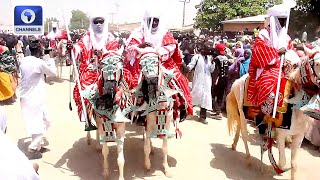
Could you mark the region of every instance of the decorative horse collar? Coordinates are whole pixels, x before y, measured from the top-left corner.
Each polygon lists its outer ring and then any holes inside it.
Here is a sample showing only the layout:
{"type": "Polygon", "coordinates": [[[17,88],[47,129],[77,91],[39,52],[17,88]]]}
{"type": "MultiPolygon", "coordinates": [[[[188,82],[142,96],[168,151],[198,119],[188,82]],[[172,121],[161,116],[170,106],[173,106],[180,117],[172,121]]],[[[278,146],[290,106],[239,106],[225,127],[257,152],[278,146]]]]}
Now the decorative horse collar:
{"type": "Polygon", "coordinates": [[[318,51],[314,53],[307,58],[302,61],[300,70],[301,76],[302,87],[305,92],[310,96],[312,96],[320,92],[320,89],[318,83],[319,79],[315,73],[314,68],[314,56],[318,53],[318,51]]]}

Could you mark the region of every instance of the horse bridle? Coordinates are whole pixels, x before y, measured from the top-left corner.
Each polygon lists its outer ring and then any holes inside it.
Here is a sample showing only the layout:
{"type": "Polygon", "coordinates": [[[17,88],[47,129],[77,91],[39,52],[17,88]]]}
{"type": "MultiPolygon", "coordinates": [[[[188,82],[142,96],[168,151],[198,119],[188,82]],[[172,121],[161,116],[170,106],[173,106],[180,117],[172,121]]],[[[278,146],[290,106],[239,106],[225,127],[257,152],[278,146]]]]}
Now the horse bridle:
{"type": "Polygon", "coordinates": [[[314,52],[313,54],[309,56],[309,60],[310,66],[312,70],[312,76],[313,74],[316,78],[317,76],[317,81],[319,81],[320,80],[320,76],[319,78],[318,76],[315,72],[314,65],[315,65],[314,61],[319,59],[320,58],[314,59],[314,58],[317,53],[319,53],[319,51],[314,52]]]}

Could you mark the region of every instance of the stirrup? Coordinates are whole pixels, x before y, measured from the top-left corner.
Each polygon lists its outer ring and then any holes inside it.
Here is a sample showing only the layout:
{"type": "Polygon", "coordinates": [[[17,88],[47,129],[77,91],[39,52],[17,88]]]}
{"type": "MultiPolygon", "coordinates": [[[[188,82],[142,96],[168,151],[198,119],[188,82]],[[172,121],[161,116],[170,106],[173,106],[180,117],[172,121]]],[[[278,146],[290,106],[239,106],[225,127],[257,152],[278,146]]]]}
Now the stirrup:
{"type": "Polygon", "coordinates": [[[93,131],[99,129],[97,127],[92,124],[88,125],[86,123],[85,127],[85,131],[93,131]]]}

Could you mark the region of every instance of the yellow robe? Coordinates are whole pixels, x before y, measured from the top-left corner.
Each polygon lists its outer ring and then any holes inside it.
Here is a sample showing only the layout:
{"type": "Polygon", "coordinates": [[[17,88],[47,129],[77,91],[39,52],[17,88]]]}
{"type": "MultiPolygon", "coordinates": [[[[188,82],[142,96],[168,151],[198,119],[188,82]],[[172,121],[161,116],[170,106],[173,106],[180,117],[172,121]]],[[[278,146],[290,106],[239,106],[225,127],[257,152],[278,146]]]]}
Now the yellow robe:
{"type": "Polygon", "coordinates": [[[13,76],[14,75],[10,74],[4,72],[0,72],[0,101],[6,100],[12,97],[15,93],[16,85],[16,81],[13,76]]]}

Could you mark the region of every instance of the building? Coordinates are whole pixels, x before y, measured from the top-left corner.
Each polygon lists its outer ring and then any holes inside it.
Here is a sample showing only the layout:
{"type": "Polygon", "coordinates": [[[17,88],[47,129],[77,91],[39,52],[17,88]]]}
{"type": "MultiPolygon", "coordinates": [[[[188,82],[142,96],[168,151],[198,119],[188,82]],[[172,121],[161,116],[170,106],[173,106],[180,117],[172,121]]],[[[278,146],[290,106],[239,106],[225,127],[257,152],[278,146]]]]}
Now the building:
{"type": "Polygon", "coordinates": [[[137,23],[132,23],[116,24],[109,24],[109,31],[117,31],[126,32],[130,32],[136,29],[137,28],[141,27],[141,22],[135,22],[137,23]]]}
{"type": "Polygon", "coordinates": [[[258,15],[256,16],[248,17],[244,18],[240,18],[236,19],[223,21],[221,22],[223,25],[223,31],[227,33],[232,33],[236,32],[245,31],[253,32],[253,29],[257,28],[259,25],[260,29],[264,28],[265,20],[268,16],[269,15],[258,15]]]}
{"type": "Polygon", "coordinates": [[[13,31],[13,26],[11,25],[4,24],[0,24],[0,34],[1,32],[4,33],[12,33],[13,31]]]}

